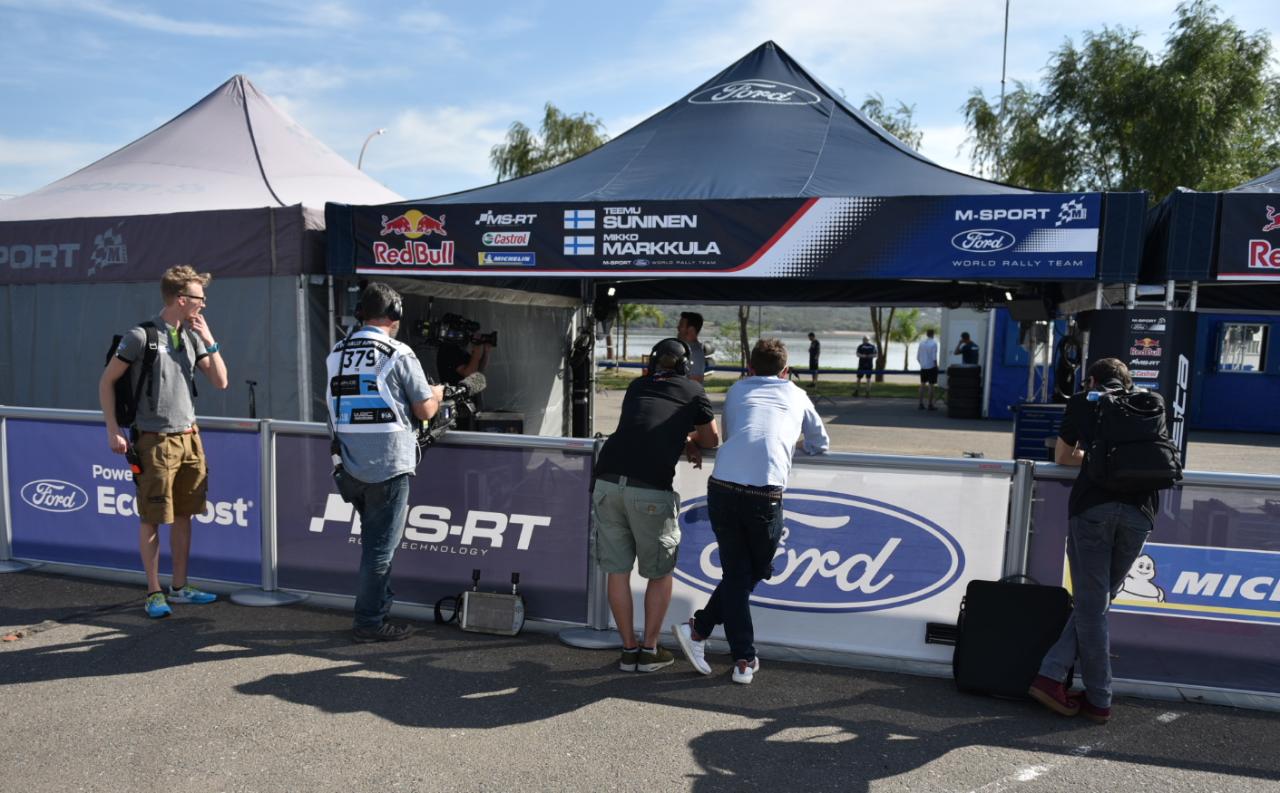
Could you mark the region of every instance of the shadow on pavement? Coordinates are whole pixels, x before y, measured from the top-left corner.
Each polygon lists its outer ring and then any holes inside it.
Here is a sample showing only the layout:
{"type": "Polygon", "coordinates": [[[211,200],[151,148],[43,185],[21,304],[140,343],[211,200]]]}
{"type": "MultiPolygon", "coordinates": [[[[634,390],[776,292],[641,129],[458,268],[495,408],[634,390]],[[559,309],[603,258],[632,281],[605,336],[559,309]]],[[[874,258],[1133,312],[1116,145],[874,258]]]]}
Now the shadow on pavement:
{"type": "MultiPolygon", "coordinates": [[[[511,638],[462,633],[455,628],[426,626],[406,642],[355,646],[349,640],[349,615],[305,607],[250,610],[225,602],[183,609],[166,621],[148,621],[142,613],[136,590],[122,585],[75,582],[30,572],[0,579],[6,605],[44,596],[42,608],[0,607],[0,625],[43,624],[45,636],[0,646],[0,687],[78,678],[124,676],[216,660],[280,657],[279,670],[235,687],[237,693],[307,706],[328,714],[367,712],[396,725],[412,728],[487,729],[549,720],[610,698],[676,708],[686,713],[675,722],[669,715],[636,727],[637,740],[672,750],[687,744],[701,772],[689,781],[693,789],[867,790],[870,781],[888,779],[937,762],[965,747],[1004,747],[1060,756],[1065,763],[1087,749],[1092,757],[1269,780],[1279,778],[1274,742],[1280,722],[1274,715],[1178,703],[1180,717],[1170,723],[1157,717],[1172,709],[1168,703],[1121,700],[1114,720],[1105,729],[1049,714],[1028,702],[1004,701],[955,693],[950,681],[765,660],[759,680],[749,687],[730,684],[724,659],[717,658],[719,674],[707,678],[692,674],[683,662],[653,675],[619,674],[614,653],[573,650],[540,633],[511,638]],[[53,643],[59,624],[89,625],[98,630],[76,641],[53,643]],[[704,725],[720,713],[743,718],[755,726],[718,729],[704,725]],[[60,592],[96,590],[98,605],[60,601],[60,592]]],[[[946,788],[967,786],[964,779],[950,779],[946,788]]]]}

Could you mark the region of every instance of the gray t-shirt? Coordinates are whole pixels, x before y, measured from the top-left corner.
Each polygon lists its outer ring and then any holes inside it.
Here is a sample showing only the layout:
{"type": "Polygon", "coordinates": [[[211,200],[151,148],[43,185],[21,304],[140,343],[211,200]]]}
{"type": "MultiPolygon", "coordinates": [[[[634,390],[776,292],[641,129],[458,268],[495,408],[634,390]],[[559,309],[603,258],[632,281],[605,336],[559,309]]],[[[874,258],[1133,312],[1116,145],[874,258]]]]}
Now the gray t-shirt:
{"type": "MultiPolygon", "coordinates": [[[[154,411],[145,385],[140,396],[136,417],[136,424],[139,430],[155,432],[181,432],[195,424],[196,415],[191,390],[191,380],[195,372],[197,362],[208,355],[204,345],[197,335],[186,329],[172,329],[158,313],[151,321],[157,328],[158,351],[153,365],[151,386],[155,405],[154,411]]],[[[137,387],[146,340],[146,331],[140,326],[136,326],[124,334],[116,351],[116,357],[129,364],[140,364],[130,367],[128,374],[132,389],[137,387]]]]}
{"type": "Polygon", "coordinates": [[[694,377],[704,377],[706,366],[705,352],[701,341],[694,340],[686,343],[690,350],[691,368],[690,366],[689,376],[694,377]]]}
{"type": "MultiPolygon", "coordinates": [[[[383,482],[404,473],[415,473],[417,458],[416,431],[406,430],[383,433],[340,433],[344,468],[353,477],[367,483],[383,482]]],[[[387,391],[401,413],[416,424],[411,403],[424,401],[432,397],[428,380],[416,355],[409,353],[397,359],[386,378],[387,391]]]]}

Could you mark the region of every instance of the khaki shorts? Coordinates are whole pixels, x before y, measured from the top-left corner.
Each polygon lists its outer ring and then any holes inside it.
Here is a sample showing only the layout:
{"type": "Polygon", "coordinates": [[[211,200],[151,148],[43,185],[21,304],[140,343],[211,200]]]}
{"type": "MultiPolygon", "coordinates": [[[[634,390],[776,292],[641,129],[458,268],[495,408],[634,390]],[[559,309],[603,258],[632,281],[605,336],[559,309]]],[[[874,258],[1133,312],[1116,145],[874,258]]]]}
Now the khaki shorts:
{"type": "Polygon", "coordinates": [[[202,442],[198,433],[180,434],[162,434],[143,432],[139,436],[136,446],[142,465],[143,473],[135,478],[138,513],[141,521],[150,524],[171,524],[175,517],[199,515],[206,511],[207,469],[202,442]]]}
{"type": "Polygon", "coordinates": [[[671,574],[676,565],[680,536],[677,518],[679,496],[675,492],[621,486],[615,483],[596,480],[592,496],[596,560],[604,571],[610,573],[630,573],[638,560],[639,574],[645,579],[656,579],[671,574]]]}

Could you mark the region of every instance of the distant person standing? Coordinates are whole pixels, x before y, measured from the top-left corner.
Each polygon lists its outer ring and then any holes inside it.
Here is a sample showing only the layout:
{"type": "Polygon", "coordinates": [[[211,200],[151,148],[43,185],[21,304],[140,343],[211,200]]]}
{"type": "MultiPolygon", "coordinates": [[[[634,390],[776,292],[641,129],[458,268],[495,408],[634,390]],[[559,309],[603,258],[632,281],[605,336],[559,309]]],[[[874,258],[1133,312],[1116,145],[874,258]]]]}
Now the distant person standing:
{"type": "Polygon", "coordinates": [[[960,340],[953,354],[961,357],[963,366],[977,366],[979,363],[979,346],[972,341],[968,332],[962,332],[960,340]]]}
{"type": "Polygon", "coordinates": [[[821,348],[821,344],[814,332],[809,332],[808,337],[810,341],[809,348],[809,367],[812,385],[816,386],[818,381],[818,372],[821,348]]]}
{"type": "Polygon", "coordinates": [[[935,388],[937,384],[939,372],[939,346],[935,337],[935,331],[931,328],[926,331],[926,339],[919,343],[917,351],[917,360],[920,367],[920,388],[918,409],[926,410],[926,393],[927,395],[927,410],[936,410],[935,402],[935,388]]]}
{"type": "Polygon", "coordinates": [[[696,312],[682,312],[677,327],[677,338],[682,341],[688,346],[691,365],[689,371],[688,378],[701,384],[705,379],[706,362],[705,350],[698,338],[704,323],[703,315],[696,312]]]}
{"type": "Polygon", "coordinates": [[[858,365],[853,396],[858,396],[859,385],[863,385],[865,377],[865,396],[870,397],[870,387],[873,377],[875,366],[875,359],[878,353],[878,347],[870,341],[869,337],[864,336],[862,342],[856,349],[858,360],[858,365]]]}
{"type": "Polygon", "coordinates": [[[787,379],[787,350],[779,339],[760,339],[750,355],[750,376],[732,385],[726,396],[723,420],[726,440],[707,486],[707,511],[718,545],[722,577],[705,605],[688,622],[671,626],[685,656],[699,673],[708,675],[713,672],[705,657],[705,641],[718,625],[723,625],[734,661],[733,682],[749,685],[759,669],[749,598],[757,583],[772,576],[774,557],[784,531],[783,492],[788,482],[796,441],[802,437],[804,454],[824,454],[829,447],[829,437],[808,395],[787,379]]]}

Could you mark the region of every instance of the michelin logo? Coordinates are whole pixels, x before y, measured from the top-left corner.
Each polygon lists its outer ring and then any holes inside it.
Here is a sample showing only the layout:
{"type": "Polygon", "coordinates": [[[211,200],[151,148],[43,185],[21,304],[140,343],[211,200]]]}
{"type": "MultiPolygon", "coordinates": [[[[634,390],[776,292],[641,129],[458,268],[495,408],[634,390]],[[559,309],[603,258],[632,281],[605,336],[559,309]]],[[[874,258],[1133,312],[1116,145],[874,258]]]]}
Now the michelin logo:
{"type": "Polygon", "coordinates": [[[1216,548],[1148,543],[1131,567],[1113,605],[1116,611],[1203,619],[1280,624],[1280,552],[1246,549],[1216,548]]]}

